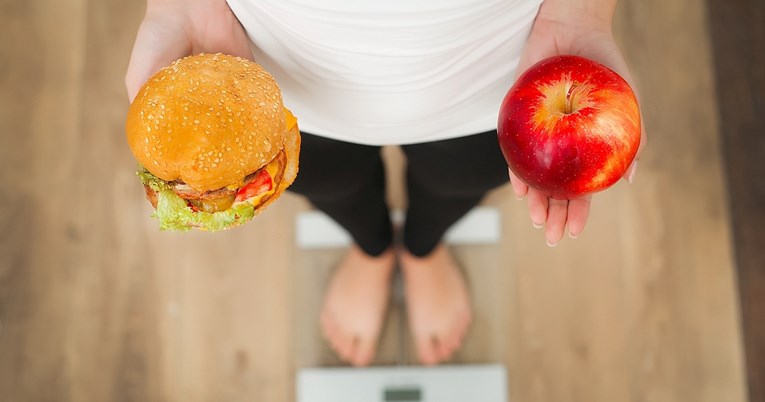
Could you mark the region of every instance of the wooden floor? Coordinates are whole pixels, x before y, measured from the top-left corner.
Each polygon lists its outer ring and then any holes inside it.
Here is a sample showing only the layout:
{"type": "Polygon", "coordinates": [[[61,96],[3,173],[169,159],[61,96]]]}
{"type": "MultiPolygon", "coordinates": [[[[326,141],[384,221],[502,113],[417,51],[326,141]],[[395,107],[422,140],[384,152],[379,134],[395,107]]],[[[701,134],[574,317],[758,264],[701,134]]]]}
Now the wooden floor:
{"type": "MultiPolygon", "coordinates": [[[[309,208],[303,200],[288,195],[248,226],[218,235],[159,233],[134,175],[135,165],[122,133],[127,101],[122,81],[132,41],[143,10],[142,1],[4,0],[0,2],[0,301],[0,401],[292,401],[295,372],[299,367],[338,364],[318,335],[316,309],[328,277],[342,250],[300,251],[294,245],[294,214],[309,208]]],[[[634,185],[621,184],[595,198],[590,224],[581,238],[548,249],[541,232],[533,229],[523,205],[515,201],[506,187],[492,194],[486,202],[501,209],[504,239],[500,245],[455,248],[468,276],[475,302],[475,324],[455,363],[503,363],[508,367],[511,400],[515,402],[649,402],[744,402],[747,398],[730,224],[721,165],[717,107],[705,1],[699,0],[621,1],[616,24],[617,37],[639,83],[650,140],[634,185]]],[[[377,364],[413,363],[404,313],[398,305],[392,307],[377,364]]]]}
{"type": "Polygon", "coordinates": [[[749,399],[753,402],[765,402],[765,162],[765,46],[765,30],[762,23],[765,19],[765,2],[757,0],[707,0],[709,11],[713,43],[721,134],[734,239],[743,337],[747,368],[749,399]]]}

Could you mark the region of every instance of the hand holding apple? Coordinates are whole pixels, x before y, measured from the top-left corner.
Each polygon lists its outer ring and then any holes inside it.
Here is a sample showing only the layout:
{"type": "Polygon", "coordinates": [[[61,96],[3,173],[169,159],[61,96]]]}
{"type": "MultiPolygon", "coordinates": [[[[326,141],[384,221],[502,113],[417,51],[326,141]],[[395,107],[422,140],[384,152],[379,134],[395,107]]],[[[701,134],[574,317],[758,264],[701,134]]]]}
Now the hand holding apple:
{"type": "Polygon", "coordinates": [[[599,63],[579,56],[565,55],[550,57],[539,62],[524,72],[509,91],[501,106],[498,123],[498,137],[500,146],[513,173],[528,185],[555,199],[566,200],[602,190],[612,185],[622,177],[631,164],[638,150],[641,134],[640,114],[636,98],[629,85],[621,76],[599,63]]]}
{"type": "MultiPolygon", "coordinates": [[[[611,28],[613,14],[616,6],[616,0],[545,0],[541,6],[517,68],[518,75],[523,73],[536,63],[549,57],[568,54],[581,56],[602,64],[616,72],[628,82],[633,85],[628,67],[620,51],[613,38],[611,28]]],[[[519,178],[509,168],[509,174],[514,192],[517,198],[527,198],[529,214],[534,226],[538,228],[544,227],[545,237],[548,245],[553,246],[560,242],[567,228],[570,237],[576,237],[583,231],[588,217],[591,201],[591,194],[561,200],[549,197],[546,193],[529,185],[519,178]]],[[[634,176],[641,151],[646,142],[645,125],[642,125],[640,147],[632,164],[627,170],[623,177],[631,182],[634,176]]]]}

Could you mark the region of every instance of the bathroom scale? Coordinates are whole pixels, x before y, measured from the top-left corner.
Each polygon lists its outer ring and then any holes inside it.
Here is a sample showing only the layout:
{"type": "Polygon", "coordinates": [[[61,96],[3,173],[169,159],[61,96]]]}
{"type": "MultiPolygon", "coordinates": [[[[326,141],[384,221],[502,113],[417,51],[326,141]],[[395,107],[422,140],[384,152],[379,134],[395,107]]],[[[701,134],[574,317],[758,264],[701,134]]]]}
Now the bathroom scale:
{"type": "Polygon", "coordinates": [[[299,370],[297,380],[297,402],[508,402],[507,375],[503,365],[454,365],[452,366],[424,367],[394,366],[390,367],[356,368],[308,368],[299,370]]]}

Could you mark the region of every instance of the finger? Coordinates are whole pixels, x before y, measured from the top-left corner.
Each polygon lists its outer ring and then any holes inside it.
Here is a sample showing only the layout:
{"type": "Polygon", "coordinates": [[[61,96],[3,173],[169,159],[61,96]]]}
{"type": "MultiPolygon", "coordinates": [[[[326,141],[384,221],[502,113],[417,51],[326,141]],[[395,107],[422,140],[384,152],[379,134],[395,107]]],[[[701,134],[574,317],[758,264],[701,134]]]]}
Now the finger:
{"type": "Polygon", "coordinates": [[[138,31],[125,78],[125,82],[129,98],[131,102],[145,82],[155,73],[172,62],[189,54],[192,49],[188,38],[182,29],[172,29],[172,22],[164,25],[159,21],[147,17],[142,23],[138,31]]]}
{"type": "Polygon", "coordinates": [[[517,199],[522,199],[528,192],[528,186],[513,173],[512,170],[508,168],[508,172],[513,190],[517,199]]]}
{"type": "Polygon", "coordinates": [[[622,177],[624,179],[629,183],[633,183],[636,172],[638,163],[638,159],[635,159],[622,177]]]}
{"type": "Polygon", "coordinates": [[[226,8],[210,23],[216,26],[210,27],[202,34],[195,35],[200,40],[198,47],[192,50],[194,54],[199,53],[221,53],[253,60],[253,56],[250,46],[250,42],[244,29],[229,7],[228,3],[224,2],[220,5],[226,8]]]}
{"type": "Polygon", "coordinates": [[[562,239],[566,225],[569,201],[565,200],[550,199],[547,217],[545,234],[548,246],[553,247],[562,239]]]}
{"type": "Polygon", "coordinates": [[[535,228],[541,228],[548,219],[548,197],[535,189],[529,187],[528,194],[528,205],[530,217],[535,228]]]}
{"type": "Polygon", "coordinates": [[[581,234],[584,229],[589,213],[591,201],[591,196],[587,194],[587,196],[575,199],[569,201],[567,221],[569,236],[575,238],[581,234]]]}

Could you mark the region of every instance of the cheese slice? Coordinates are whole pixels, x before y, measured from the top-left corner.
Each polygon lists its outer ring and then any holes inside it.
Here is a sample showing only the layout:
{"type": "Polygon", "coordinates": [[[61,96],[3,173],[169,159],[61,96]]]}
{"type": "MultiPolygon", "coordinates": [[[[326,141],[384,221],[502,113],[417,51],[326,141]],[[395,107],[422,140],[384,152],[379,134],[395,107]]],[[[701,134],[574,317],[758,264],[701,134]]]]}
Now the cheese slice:
{"type": "Polygon", "coordinates": [[[297,123],[297,118],[292,114],[290,110],[285,107],[284,110],[285,115],[286,127],[288,131],[292,129],[297,123]]]}

